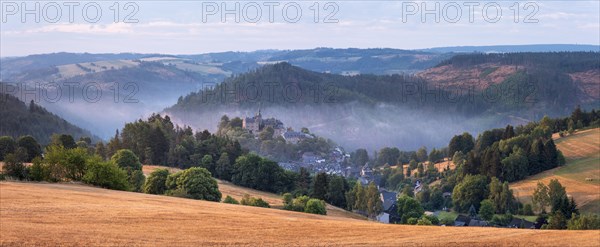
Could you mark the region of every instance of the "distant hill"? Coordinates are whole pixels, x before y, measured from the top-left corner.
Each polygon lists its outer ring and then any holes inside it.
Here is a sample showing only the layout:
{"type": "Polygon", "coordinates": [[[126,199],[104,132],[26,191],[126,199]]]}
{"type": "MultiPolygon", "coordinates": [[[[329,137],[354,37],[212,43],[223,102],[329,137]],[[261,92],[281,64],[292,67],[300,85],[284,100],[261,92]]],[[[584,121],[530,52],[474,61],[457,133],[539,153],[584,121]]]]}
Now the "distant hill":
{"type": "Polygon", "coordinates": [[[32,135],[36,140],[42,144],[46,144],[50,142],[50,138],[52,134],[71,134],[76,140],[83,136],[90,137],[95,141],[100,139],[93,135],[88,131],[80,128],[53,114],[37,104],[31,104],[27,105],[16,97],[6,94],[0,94],[0,136],[8,135],[17,138],[24,135],[32,135]]]}
{"type": "Polygon", "coordinates": [[[600,52],[600,46],[596,45],[563,44],[532,44],[528,45],[505,45],[483,46],[465,46],[443,47],[421,49],[421,51],[430,52],[451,53],[472,53],[476,52],[489,53],[504,53],[527,52],[588,52],[586,51],[600,52]]]}
{"type": "Polygon", "coordinates": [[[213,88],[193,93],[179,99],[177,104],[164,110],[177,120],[200,129],[214,129],[221,115],[251,116],[260,108],[270,116],[277,117],[293,128],[308,127],[319,135],[335,140],[351,148],[361,145],[373,147],[394,146],[418,149],[417,145],[436,146],[445,146],[451,135],[465,131],[476,133],[485,129],[501,127],[507,124],[519,125],[544,116],[566,116],[578,105],[598,108],[600,78],[599,53],[589,52],[562,52],[554,53],[467,54],[457,55],[415,75],[358,75],[348,76],[310,71],[287,63],[267,65],[252,71],[229,78],[213,88]],[[411,132],[412,126],[420,126],[411,132]]]}

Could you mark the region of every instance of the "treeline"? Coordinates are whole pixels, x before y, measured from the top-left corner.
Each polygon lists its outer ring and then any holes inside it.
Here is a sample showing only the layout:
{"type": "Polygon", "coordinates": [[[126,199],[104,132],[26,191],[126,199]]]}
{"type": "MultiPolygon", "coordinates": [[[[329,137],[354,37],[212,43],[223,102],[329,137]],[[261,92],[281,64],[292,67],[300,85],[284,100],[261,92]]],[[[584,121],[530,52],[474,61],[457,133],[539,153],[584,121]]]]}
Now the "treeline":
{"type": "Polygon", "coordinates": [[[594,110],[586,112],[577,107],[572,113],[570,117],[553,119],[545,116],[540,122],[532,122],[523,126],[514,127],[509,125],[503,129],[496,129],[485,131],[474,141],[468,133],[453,137],[449,144],[449,150],[453,155],[454,162],[457,166],[457,171],[463,175],[468,174],[479,174],[491,177],[496,177],[503,181],[511,182],[565,164],[565,158],[557,148],[552,138],[553,133],[560,132],[564,135],[584,127],[600,127],[600,114],[594,110]]]}
{"type": "Polygon", "coordinates": [[[16,97],[8,94],[0,93],[0,120],[0,136],[10,136],[14,138],[21,136],[30,135],[35,138],[38,142],[45,145],[49,143],[51,135],[55,133],[68,133],[76,138],[85,137],[90,137],[94,140],[100,139],[95,137],[88,131],[80,128],[49,112],[44,108],[34,103],[33,100],[27,105],[16,97]]]}
{"type": "Polygon", "coordinates": [[[583,71],[593,69],[597,69],[600,65],[597,52],[522,52],[518,53],[485,53],[462,54],[456,55],[440,63],[436,66],[452,65],[460,67],[467,67],[485,63],[491,63],[505,65],[511,65],[534,66],[544,68],[549,68],[569,73],[583,71]]]}

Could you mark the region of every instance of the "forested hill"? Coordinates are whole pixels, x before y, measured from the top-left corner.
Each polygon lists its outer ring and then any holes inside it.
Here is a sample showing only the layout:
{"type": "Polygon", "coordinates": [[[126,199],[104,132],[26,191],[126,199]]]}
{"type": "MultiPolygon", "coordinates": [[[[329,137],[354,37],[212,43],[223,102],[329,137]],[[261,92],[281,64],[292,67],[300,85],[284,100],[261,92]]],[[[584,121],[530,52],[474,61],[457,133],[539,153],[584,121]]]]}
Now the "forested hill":
{"type": "Polygon", "coordinates": [[[0,94],[0,136],[11,136],[15,138],[26,135],[31,135],[42,144],[46,144],[50,142],[50,136],[53,134],[69,134],[78,139],[81,137],[90,137],[95,141],[100,138],[92,135],[89,131],[82,129],[51,113],[39,105],[30,103],[27,105],[14,96],[7,94],[0,94]]]}
{"type": "Polygon", "coordinates": [[[418,74],[374,75],[364,74],[349,76],[311,71],[286,63],[266,65],[250,72],[231,77],[218,85],[181,97],[175,105],[165,110],[177,123],[190,125],[195,128],[217,130],[213,127],[223,114],[231,116],[252,116],[260,107],[266,116],[280,118],[287,126],[295,128],[308,127],[313,133],[331,139],[348,148],[366,147],[371,149],[379,149],[385,146],[396,146],[408,149],[416,149],[424,145],[430,147],[442,147],[453,134],[465,132],[477,133],[486,129],[523,124],[547,116],[554,117],[567,115],[579,104],[585,109],[598,108],[600,97],[600,69],[597,62],[600,53],[584,52],[562,52],[555,53],[473,54],[458,55],[418,74]]]}
{"type": "Polygon", "coordinates": [[[457,112],[462,115],[509,113],[518,111],[527,114],[532,112],[544,115],[561,115],[566,114],[577,105],[595,105],[600,99],[600,53],[590,52],[561,52],[559,53],[525,53],[457,55],[417,75],[365,75],[345,76],[333,74],[313,72],[285,63],[264,66],[251,72],[228,79],[213,89],[194,93],[180,99],[178,103],[169,109],[173,111],[200,111],[207,109],[221,108],[224,104],[242,108],[274,105],[277,106],[315,104],[336,104],[354,102],[369,104],[383,103],[428,109],[457,112]],[[446,93],[458,94],[458,100],[452,99],[452,102],[444,102],[444,97],[436,97],[435,92],[442,96],[446,93]]]}
{"type": "Polygon", "coordinates": [[[532,112],[544,115],[564,115],[577,105],[581,105],[586,108],[597,108],[600,98],[600,52],[551,52],[547,53],[518,53],[457,55],[440,63],[435,67],[417,74],[434,87],[443,87],[447,89],[470,89],[484,96],[478,110],[484,110],[498,113],[514,111],[522,112],[532,112]]]}

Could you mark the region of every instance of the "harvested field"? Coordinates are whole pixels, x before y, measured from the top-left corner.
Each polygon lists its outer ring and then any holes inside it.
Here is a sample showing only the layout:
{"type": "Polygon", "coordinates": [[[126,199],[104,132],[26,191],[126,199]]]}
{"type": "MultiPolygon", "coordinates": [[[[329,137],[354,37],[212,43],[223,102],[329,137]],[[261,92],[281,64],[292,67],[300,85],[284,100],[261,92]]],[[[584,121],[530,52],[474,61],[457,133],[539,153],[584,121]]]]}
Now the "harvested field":
{"type": "Polygon", "coordinates": [[[329,217],[286,211],[143,194],[108,190],[73,184],[57,184],[2,182],[0,186],[0,196],[1,230],[0,245],[5,246],[197,246],[215,245],[246,246],[402,246],[410,245],[429,246],[493,246],[504,245],[585,246],[596,246],[600,241],[600,231],[567,231],[479,228],[390,225],[338,217],[329,217]]]}

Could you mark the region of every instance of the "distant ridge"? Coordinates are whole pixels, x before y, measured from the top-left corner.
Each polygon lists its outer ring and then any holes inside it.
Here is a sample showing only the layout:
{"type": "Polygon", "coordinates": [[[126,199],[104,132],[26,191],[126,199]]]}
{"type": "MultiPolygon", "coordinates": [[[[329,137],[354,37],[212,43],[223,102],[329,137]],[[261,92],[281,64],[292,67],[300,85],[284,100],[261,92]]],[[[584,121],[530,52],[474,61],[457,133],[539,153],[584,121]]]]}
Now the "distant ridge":
{"type": "Polygon", "coordinates": [[[442,47],[419,49],[420,51],[442,53],[447,53],[451,52],[458,53],[471,53],[475,52],[492,53],[524,52],[575,52],[586,51],[600,52],[600,45],[576,44],[531,44],[527,45],[503,45],[481,46],[464,46],[442,47]]]}

